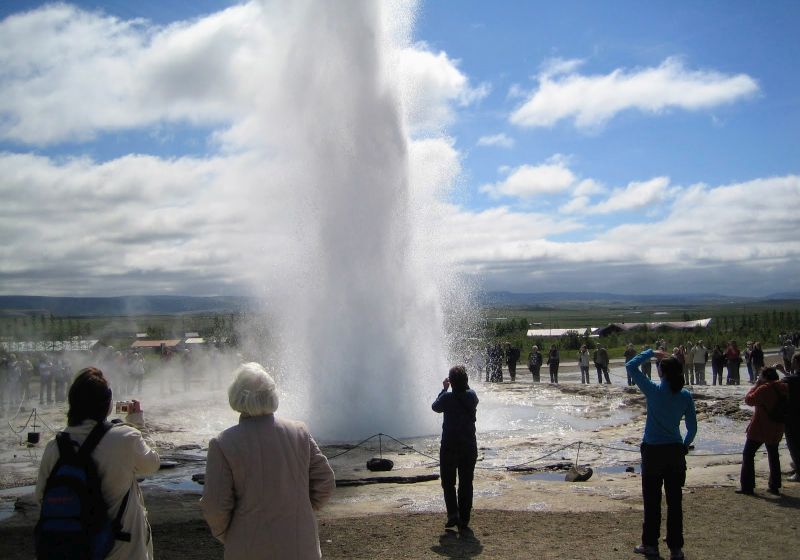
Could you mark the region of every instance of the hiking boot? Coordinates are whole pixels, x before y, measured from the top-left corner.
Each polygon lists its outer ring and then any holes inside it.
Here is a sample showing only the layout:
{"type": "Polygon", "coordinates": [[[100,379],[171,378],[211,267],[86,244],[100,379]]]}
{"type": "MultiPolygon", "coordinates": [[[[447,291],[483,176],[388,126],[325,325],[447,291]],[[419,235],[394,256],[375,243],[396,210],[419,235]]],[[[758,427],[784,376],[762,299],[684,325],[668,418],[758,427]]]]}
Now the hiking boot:
{"type": "Polygon", "coordinates": [[[793,482],[800,482],[800,473],[799,475],[796,471],[795,473],[787,478],[788,481],[793,482]]]}
{"type": "Polygon", "coordinates": [[[682,550],[683,549],[677,548],[679,549],[671,549],[670,554],[670,560],[684,560],[685,558],[684,554],[682,550]]]}
{"type": "Polygon", "coordinates": [[[659,554],[658,547],[653,545],[646,545],[642,544],[634,547],[634,553],[641,554],[647,557],[651,557],[658,558],[659,554]]]}

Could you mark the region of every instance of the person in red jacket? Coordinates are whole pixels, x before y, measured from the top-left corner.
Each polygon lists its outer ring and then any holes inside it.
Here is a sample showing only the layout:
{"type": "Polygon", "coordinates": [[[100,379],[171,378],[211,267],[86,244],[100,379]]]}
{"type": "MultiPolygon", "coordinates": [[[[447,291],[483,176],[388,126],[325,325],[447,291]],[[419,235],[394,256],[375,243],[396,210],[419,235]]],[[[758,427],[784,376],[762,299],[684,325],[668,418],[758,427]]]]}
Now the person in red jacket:
{"type": "Polygon", "coordinates": [[[748,392],[745,397],[745,404],[755,407],[754,413],[747,430],[747,437],[743,452],[743,458],[740,477],[740,488],[737,493],[749,495],[753,495],[755,486],[755,471],[754,466],[755,454],[763,443],[767,448],[769,467],[769,475],[768,492],[775,495],[780,495],[781,476],[778,446],[784,434],[784,423],[773,420],[770,416],[781,398],[788,398],[788,388],[786,384],[780,382],[778,374],[774,367],[764,367],[761,372],[755,384],[748,392]]]}

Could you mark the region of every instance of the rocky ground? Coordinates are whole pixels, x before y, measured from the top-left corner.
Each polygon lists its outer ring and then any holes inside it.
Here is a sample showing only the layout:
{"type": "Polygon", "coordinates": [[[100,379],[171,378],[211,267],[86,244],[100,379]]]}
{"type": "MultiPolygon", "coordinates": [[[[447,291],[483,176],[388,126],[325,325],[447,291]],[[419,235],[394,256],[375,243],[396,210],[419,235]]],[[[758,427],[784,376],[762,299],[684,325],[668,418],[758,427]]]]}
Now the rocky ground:
{"type": "MultiPolygon", "coordinates": [[[[573,559],[633,558],[632,548],[638,543],[642,518],[637,449],[643,427],[643,400],[636,389],[567,383],[548,387],[519,383],[500,388],[511,396],[531,391],[575,395],[583,399],[620,403],[635,414],[622,424],[547,436],[499,434],[483,444],[475,481],[474,535],[445,531],[441,490],[437,479],[413,484],[386,483],[340,487],[319,517],[322,552],[325,558],[483,558],[502,559],[531,558],[573,559]],[[595,474],[587,482],[565,483],[563,468],[579,458],[581,464],[595,466],[595,474]],[[533,471],[504,469],[507,457],[536,457],[555,450],[551,456],[531,464],[533,471]]],[[[684,496],[686,558],[795,558],[800,547],[797,518],[800,507],[800,484],[786,482],[781,498],[765,494],[767,461],[761,453],[757,459],[757,497],[736,496],[743,431],[751,412],[740,404],[746,387],[694,387],[700,425],[697,447],[688,458],[689,471],[684,496]]],[[[223,548],[211,538],[198,510],[199,486],[180,482],[173,488],[163,478],[160,483],[143,485],[153,528],[156,558],[222,558],[223,548]]],[[[32,558],[31,531],[38,511],[27,496],[1,496],[0,512],[0,559],[32,558]],[[11,503],[18,509],[9,516],[11,503]]],[[[0,484],[7,487],[34,481],[37,447],[6,445],[1,458],[0,484]]],[[[396,461],[396,469],[386,475],[427,479],[438,472],[434,462],[407,449],[393,449],[386,454],[396,461]]],[[[202,472],[202,444],[172,445],[167,451],[185,473],[202,472]]],[[[364,454],[354,453],[332,460],[338,479],[358,480],[374,475],[363,468],[364,454]]],[[[435,441],[420,440],[418,450],[435,454],[435,441]]],[[[154,434],[155,441],[180,440],[180,435],[154,434]]],[[[789,469],[788,453],[781,448],[783,470],[789,469]]],[[[344,448],[325,448],[330,457],[344,448]]]]}

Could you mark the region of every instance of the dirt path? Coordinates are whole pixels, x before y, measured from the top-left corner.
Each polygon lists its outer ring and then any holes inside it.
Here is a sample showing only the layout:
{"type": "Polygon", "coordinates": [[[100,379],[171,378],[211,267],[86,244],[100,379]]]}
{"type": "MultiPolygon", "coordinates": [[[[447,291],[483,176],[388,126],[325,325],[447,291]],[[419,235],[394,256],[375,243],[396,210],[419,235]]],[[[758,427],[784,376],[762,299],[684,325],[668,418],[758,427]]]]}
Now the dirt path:
{"type": "MultiPolygon", "coordinates": [[[[332,518],[321,516],[320,529],[323,557],[331,559],[370,559],[481,558],[505,560],[538,558],[549,559],[605,559],[638,558],[631,550],[638,542],[642,518],[639,504],[631,502],[626,510],[614,512],[549,512],[476,510],[473,518],[474,536],[468,537],[443,530],[443,514],[411,513],[332,518]]],[[[798,514],[800,510],[800,485],[787,486],[781,498],[760,494],[753,498],[735,495],[732,487],[687,488],[684,496],[686,555],[691,559],[753,558],[782,560],[796,557],[800,542],[798,514]]],[[[223,549],[210,535],[200,515],[196,496],[161,492],[146,496],[153,528],[156,558],[167,560],[223,558],[223,549]]],[[[0,526],[0,558],[8,560],[33,558],[31,531],[36,513],[17,516],[0,526]]],[[[662,546],[662,555],[667,553],[666,546],[662,546]]]]}

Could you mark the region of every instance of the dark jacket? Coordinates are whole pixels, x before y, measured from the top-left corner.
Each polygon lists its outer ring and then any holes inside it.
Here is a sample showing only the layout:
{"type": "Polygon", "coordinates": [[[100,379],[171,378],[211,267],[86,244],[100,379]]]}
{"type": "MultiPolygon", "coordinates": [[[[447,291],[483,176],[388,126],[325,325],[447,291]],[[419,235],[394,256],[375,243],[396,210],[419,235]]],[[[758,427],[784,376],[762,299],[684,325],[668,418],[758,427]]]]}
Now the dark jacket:
{"type": "Polygon", "coordinates": [[[444,414],[441,443],[442,447],[457,447],[468,446],[477,448],[475,424],[478,398],[475,392],[470,389],[464,392],[450,392],[444,389],[439,394],[432,406],[433,411],[444,414]]]}

